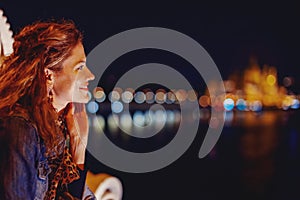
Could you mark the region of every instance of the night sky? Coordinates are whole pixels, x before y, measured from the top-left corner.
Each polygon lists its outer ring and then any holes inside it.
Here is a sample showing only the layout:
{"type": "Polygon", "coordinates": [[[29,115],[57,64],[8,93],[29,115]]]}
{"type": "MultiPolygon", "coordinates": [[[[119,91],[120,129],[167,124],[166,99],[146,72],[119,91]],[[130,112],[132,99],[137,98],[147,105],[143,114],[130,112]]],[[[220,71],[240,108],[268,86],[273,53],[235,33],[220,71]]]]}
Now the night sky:
{"type": "Polygon", "coordinates": [[[215,62],[224,78],[227,78],[230,73],[235,69],[242,69],[247,66],[250,55],[256,56],[260,65],[266,64],[277,67],[279,76],[295,75],[299,72],[300,62],[298,58],[298,48],[300,44],[300,32],[297,27],[299,25],[300,15],[293,4],[286,5],[278,4],[255,4],[235,5],[217,4],[208,6],[200,3],[196,4],[170,4],[141,3],[136,5],[132,4],[118,3],[102,4],[98,5],[86,2],[78,4],[60,5],[46,2],[33,4],[26,0],[22,4],[9,1],[0,2],[0,8],[2,8],[10,23],[14,32],[24,25],[32,22],[38,19],[57,18],[63,17],[73,19],[83,31],[85,35],[85,47],[87,53],[93,49],[96,45],[111,36],[125,30],[145,26],[155,26],[169,28],[179,31],[191,37],[200,43],[207,51],[215,62]]]}

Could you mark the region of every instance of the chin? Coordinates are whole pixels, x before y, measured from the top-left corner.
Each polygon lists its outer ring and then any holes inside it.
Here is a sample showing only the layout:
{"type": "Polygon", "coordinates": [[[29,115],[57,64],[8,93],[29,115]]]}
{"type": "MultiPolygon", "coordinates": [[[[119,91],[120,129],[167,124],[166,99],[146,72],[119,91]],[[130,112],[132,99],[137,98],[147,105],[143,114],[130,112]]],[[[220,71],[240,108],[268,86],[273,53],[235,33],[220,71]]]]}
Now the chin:
{"type": "Polygon", "coordinates": [[[73,98],[72,102],[77,103],[88,103],[89,102],[89,98],[87,95],[87,97],[73,98]]]}
{"type": "Polygon", "coordinates": [[[85,99],[87,100],[84,100],[80,103],[85,103],[85,104],[89,102],[89,99],[85,99]]]}
{"type": "Polygon", "coordinates": [[[87,99],[83,100],[74,100],[71,102],[78,103],[84,103],[84,104],[88,103],[89,100],[87,99]]]}

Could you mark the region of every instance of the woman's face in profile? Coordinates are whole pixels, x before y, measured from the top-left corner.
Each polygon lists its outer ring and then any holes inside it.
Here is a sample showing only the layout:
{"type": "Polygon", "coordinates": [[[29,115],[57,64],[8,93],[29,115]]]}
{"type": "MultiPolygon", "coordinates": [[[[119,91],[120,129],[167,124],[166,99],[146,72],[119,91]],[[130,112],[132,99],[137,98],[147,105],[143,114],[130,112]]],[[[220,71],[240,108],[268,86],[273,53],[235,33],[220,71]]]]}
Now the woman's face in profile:
{"type": "Polygon", "coordinates": [[[94,79],[94,75],[91,72],[86,65],[86,57],[82,43],[80,43],[74,47],[72,51],[70,56],[63,62],[63,68],[61,71],[54,73],[53,78],[53,103],[59,105],[65,105],[70,102],[87,103],[89,100],[88,87],[88,82],[94,79]]]}

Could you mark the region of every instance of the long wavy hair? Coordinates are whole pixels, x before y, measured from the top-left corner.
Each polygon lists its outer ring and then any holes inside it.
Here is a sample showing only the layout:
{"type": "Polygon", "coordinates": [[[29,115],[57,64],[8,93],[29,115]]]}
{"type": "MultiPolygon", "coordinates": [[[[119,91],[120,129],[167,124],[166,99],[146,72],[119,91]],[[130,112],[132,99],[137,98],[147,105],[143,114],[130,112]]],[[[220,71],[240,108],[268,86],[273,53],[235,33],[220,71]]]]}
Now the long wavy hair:
{"type": "Polygon", "coordinates": [[[73,21],[64,19],[62,20],[56,20],[38,21],[24,27],[14,36],[13,53],[9,56],[5,58],[0,68],[0,115],[11,116],[16,112],[17,108],[21,107],[24,112],[24,109],[37,128],[40,136],[44,141],[47,148],[47,153],[54,148],[61,139],[62,135],[57,132],[57,126],[55,122],[58,117],[49,98],[49,91],[47,88],[47,81],[45,69],[50,69],[57,72],[63,69],[62,62],[70,55],[71,51],[78,43],[82,42],[82,33],[76,27],[73,21]]]}

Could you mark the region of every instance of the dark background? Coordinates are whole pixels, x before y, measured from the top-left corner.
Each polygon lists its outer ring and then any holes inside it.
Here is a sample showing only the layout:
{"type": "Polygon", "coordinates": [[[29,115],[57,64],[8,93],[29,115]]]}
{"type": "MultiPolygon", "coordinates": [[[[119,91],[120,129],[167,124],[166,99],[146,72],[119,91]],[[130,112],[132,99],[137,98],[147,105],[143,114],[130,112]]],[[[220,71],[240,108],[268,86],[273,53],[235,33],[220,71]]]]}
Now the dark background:
{"type": "MultiPolygon", "coordinates": [[[[108,4],[103,2],[93,3],[87,1],[64,3],[42,1],[34,3],[27,1],[20,3],[13,1],[0,1],[0,7],[8,18],[12,30],[16,32],[23,26],[36,20],[51,18],[66,18],[73,19],[84,33],[84,41],[87,54],[99,43],[119,32],[134,28],[148,26],[154,26],[170,28],[181,32],[191,37],[197,41],[205,48],[217,65],[224,79],[236,70],[242,71],[248,64],[249,58],[252,54],[257,57],[260,65],[267,64],[277,67],[280,82],[284,76],[293,76],[296,81],[295,92],[299,91],[299,83],[300,61],[299,57],[300,35],[299,26],[300,14],[295,3],[276,4],[272,3],[245,2],[241,5],[225,3],[212,3],[211,5],[186,3],[182,4],[172,2],[168,3],[141,2],[137,4],[132,4],[113,2],[108,4]]],[[[207,157],[201,160],[197,157],[201,142],[202,135],[199,133],[190,148],[180,159],[163,169],[154,172],[141,174],[133,174],[116,171],[99,163],[88,154],[88,164],[94,172],[107,172],[120,178],[124,185],[124,199],[128,200],[139,199],[276,199],[299,199],[299,193],[292,182],[299,182],[299,173],[296,166],[299,154],[299,130],[296,119],[298,115],[291,122],[285,125],[285,130],[281,127],[277,129],[281,144],[271,157],[276,157],[275,174],[266,182],[261,180],[262,174],[249,172],[247,184],[253,186],[245,187],[240,174],[248,166],[261,167],[267,171],[272,171],[275,167],[268,167],[268,164],[262,164],[264,159],[246,162],[240,157],[240,137],[249,132],[267,131],[258,126],[250,128],[237,127],[231,128],[225,128],[219,141],[217,158],[207,157]],[[295,133],[297,146],[292,159],[288,159],[289,151],[288,138],[285,134],[295,133]]]]}
{"type": "Polygon", "coordinates": [[[225,79],[235,69],[243,69],[248,64],[249,56],[254,54],[258,59],[260,65],[266,64],[278,67],[280,76],[289,75],[295,75],[298,71],[300,64],[298,57],[298,48],[300,44],[299,36],[300,32],[298,27],[300,16],[295,3],[261,3],[256,2],[241,4],[219,3],[211,3],[210,5],[202,3],[157,3],[153,2],[127,3],[112,2],[108,4],[106,2],[92,3],[88,1],[77,3],[71,3],[47,1],[32,3],[29,1],[1,1],[0,5],[8,19],[14,32],[19,30],[19,28],[38,19],[57,18],[66,18],[73,19],[84,32],[85,36],[85,45],[87,54],[98,44],[109,37],[122,31],[134,28],[146,26],[154,26],[170,28],[181,32],[191,37],[200,43],[204,47],[214,60],[225,79]]]}

